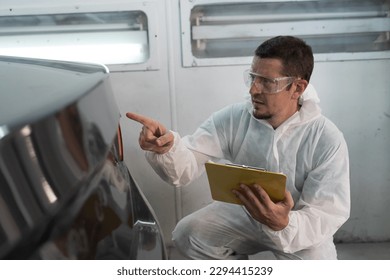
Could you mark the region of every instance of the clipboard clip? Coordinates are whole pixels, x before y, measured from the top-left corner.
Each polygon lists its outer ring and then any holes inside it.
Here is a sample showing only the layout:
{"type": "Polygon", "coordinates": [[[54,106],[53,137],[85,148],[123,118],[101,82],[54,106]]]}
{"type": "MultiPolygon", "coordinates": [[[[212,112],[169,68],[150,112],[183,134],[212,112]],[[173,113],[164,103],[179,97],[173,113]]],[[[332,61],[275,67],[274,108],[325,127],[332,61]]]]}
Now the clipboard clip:
{"type": "Polygon", "coordinates": [[[263,171],[268,171],[264,168],[256,167],[244,165],[231,163],[226,163],[226,165],[237,167],[252,169],[263,171]]]}

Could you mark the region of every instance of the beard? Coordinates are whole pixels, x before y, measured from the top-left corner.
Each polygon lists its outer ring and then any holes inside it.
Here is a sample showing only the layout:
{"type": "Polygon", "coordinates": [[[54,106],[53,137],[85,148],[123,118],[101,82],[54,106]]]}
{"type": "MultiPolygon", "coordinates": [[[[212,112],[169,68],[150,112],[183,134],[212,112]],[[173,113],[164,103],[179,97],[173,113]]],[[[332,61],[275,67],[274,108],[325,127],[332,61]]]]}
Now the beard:
{"type": "Polygon", "coordinates": [[[257,119],[260,119],[267,120],[272,118],[274,116],[271,113],[267,112],[261,112],[254,107],[253,108],[252,112],[253,116],[257,119]]]}
{"type": "Polygon", "coordinates": [[[253,112],[253,116],[257,119],[260,119],[267,120],[272,118],[272,115],[270,114],[266,114],[256,113],[255,109],[253,112]]]}

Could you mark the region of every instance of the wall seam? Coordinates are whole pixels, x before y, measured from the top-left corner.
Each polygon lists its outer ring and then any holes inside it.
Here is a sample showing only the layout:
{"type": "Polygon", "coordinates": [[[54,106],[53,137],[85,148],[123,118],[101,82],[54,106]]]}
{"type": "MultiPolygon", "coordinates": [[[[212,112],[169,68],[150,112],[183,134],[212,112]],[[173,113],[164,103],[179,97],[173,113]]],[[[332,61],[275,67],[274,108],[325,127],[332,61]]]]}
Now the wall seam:
{"type": "MultiPolygon", "coordinates": [[[[173,33],[173,24],[172,3],[171,5],[172,0],[166,0],[166,13],[167,45],[167,52],[169,88],[170,105],[171,121],[171,126],[172,130],[177,131],[178,127],[177,122],[177,114],[176,93],[176,84],[174,62],[174,51],[173,40],[174,42],[173,33]]],[[[180,187],[175,187],[174,191],[175,197],[175,214],[176,224],[182,217],[182,193],[180,187]]]]}

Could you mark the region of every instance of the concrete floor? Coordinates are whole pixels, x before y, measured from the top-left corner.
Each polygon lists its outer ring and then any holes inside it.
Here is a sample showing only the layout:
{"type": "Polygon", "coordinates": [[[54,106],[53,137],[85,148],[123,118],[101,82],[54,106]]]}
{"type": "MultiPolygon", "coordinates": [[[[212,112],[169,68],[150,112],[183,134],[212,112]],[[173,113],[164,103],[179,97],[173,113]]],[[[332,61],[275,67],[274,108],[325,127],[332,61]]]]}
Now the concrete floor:
{"type": "Polygon", "coordinates": [[[336,245],[338,252],[338,258],[341,260],[390,260],[390,241],[385,243],[350,243],[338,244],[336,245]]]}
{"type": "MultiPolygon", "coordinates": [[[[338,260],[390,260],[390,241],[385,243],[346,243],[336,244],[338,255],[338,260]]],[[[275,259],[272,253],[268,252],[264,252],[250,257],[250,259],[262,259],[271,260],[275,259]]],[[[184,259],[177,251],[175,248],[169,248],[169,258],[173,260],[177,260],[184,259]]]]}

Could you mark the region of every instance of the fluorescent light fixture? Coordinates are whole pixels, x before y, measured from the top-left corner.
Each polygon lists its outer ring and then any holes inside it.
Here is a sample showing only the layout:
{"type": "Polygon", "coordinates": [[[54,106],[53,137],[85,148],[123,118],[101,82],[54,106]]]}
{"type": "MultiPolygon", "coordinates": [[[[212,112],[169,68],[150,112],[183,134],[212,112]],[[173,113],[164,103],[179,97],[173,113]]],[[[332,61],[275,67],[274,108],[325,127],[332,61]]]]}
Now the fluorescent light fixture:
{"type": "Polygon", "coordinates": [[[311,46],[317,60],[362,59],[390,58],[390,0],[369,0],[353,1],[349,0],[307,1],[244,1],[200,0],[191,5],[182,0],[182,25],[190,29],[182,31],[183,59],[184,66],[194,66],[230,64],[247,64],[250,60],[256,47],[262,42],[269,38],[280,35],[290,35],[302,38],[311,46]],[[184,24],[186,19],[190,18],[190,24],[184,24]]]}
{"type": "Polygon", "coordinates": [[[86,62],[99,63],[109,65],[142,63],[148,60],[149,56],[147,21],[146,15],[142,12],[133,12],[106,12],[102,13],[38,15],[10,17],[0,17],[0,55],[42,58],[60,60],[86,62]]]}

